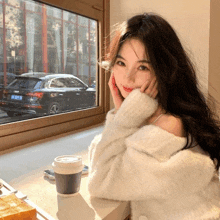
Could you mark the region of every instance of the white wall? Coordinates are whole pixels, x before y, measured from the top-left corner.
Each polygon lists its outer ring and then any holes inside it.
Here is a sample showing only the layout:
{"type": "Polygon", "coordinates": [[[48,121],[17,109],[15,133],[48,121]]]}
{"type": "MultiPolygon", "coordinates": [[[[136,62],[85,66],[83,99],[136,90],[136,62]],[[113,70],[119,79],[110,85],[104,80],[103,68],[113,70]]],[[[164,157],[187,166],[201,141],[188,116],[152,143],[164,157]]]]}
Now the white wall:
{"type": "MultiPolygon", "coordinates": [[[[209,35],[210,13],[210,0],[180,0],[176,1],[172,0],[128,0],[110,0],[110,20],[111,32],[114,24],[123,22],[134,15],[140,13],[149,12],[153,12],[158,14],[165,18],[173,27],[176,31],[182,42],[184,47],[189,54],[196,67],[198,79],[201,86],[201,90],[207,95],[208,91],[208,72],[209,50],[209,35]]],[[[111,99],[111,108],[114,107],[111,99]]]]}

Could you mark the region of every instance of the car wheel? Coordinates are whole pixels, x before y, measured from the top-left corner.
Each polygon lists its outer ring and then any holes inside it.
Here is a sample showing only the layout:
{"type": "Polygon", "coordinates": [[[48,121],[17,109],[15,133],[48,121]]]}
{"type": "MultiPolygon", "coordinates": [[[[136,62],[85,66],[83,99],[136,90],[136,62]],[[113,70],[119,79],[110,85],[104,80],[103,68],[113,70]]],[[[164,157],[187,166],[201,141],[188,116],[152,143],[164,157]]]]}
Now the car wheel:
{"type": "Polygon", "coordinates": [[[8,110],[7,115],[10,117],[14,117],[15,116],[15,112],[9,111],[8,110]]]}
{"type": "Polygon", "coordinates": [[[61,112],[61,108],[60,104],[56,102],[53,102],[49,104],[48,113],[49,115],[56,114],[61,112]]]}

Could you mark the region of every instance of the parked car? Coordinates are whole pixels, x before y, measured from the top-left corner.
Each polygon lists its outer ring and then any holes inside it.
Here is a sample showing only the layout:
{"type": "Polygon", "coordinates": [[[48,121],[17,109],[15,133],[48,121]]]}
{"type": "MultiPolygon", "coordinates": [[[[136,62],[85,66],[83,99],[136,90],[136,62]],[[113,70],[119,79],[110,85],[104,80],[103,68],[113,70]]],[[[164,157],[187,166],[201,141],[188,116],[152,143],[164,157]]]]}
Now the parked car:
{"type": "MultiPolygon", "coordinates": [[[[5,89],[4,82],[4,72],[0,72],[0,99],[2,99],[3,93],[4,87],[5,89]]],[[[8,73],[7,71],[6,75],[7,73],[7,86],[9,84],[15,79],[16,75],[12,73],[8,73]]]]}
{"type": "MultiPolygon", "coordinates": [[[[7,77],[7,86],[9,84],[15,79],[16,75],[12,73],[7,73],[9,72],[6,73],[7,77]]],[[[4,72],[0,72],[0,89],[4,88],[4,72]]]]}
{"type": "Polygon", "coordinates": [[[78,78],[70,74],[54,74],[38,73],[32,72],[34,73],[25,73],[19,76],[17,76],[15,80],[4,89],[3,93],[3,97],[0,101],[0,109],[6,112],[8,116],[12,117],[16,114],[22,114],[26,113],[31,114],[41,114],[43,115],[60,113],[60,112],[79,109],[92,107],[95,105],[96,93],[95,88],[89,88],[87,84],[86,84],[78,78]]]}

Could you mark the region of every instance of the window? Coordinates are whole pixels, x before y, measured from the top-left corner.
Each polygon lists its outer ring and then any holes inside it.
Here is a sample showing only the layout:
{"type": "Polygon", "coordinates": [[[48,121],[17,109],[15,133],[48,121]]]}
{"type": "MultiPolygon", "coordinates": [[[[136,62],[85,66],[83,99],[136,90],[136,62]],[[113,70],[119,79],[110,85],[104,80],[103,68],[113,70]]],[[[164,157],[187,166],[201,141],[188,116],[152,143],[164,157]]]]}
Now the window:
{"type": "Polygon", "coordinates": [[[109,93],[107,89],[107,77],[102,69],[97,65],[97,61],[101,61],[108,43],[107,41],[109,33],[109,0],[85,0],[82,2],[78,0],[74,0],[67,4],[67,0],[60,1],[50,0],[41,1],[23,0],[0,0],[0,108],[0,122],[1,126],[0,131],[0,135],[2,142],[0,150],[23,144],[61,133],[93,125],[104,121],[106,112],[109,110],[109,93]],[[61,112],[51,115],[50,111],[42,112],[42,106],[48,106],[57,101],[61,112]],[[65,100],[78,100],[78,103],[66,103],[61,99],[56,99],[57,89],[62,89],[68,96],[65,100]],[[47,89],[53,89],[49,99],[40,106],[47,89]],[[77,89],[80,89],[77,94],[79,99],[73,99],[77,89]]]}
{"type": "Polygon", "coordinates": [[[62,88],[66,87],[63,81],[63,79],[53,79],[50,84],[50,88],[62,88]]]}
{"type": "Polygon", "coordinates": [[[38,83],[38,80],[34,79],[31,79],[31,78],[27,80],[26,78],[18,78],[18,79],[13,81],[10,85],[10,88],[15,90],[19,90],[20,88],[29,89],[33,89],[35,88],[37,83],[38,83]]]}
{"type": "Polygon", "coordinates": [[[75,79],[73,79],[69,78],[66,82],[68,87],[73,88],[80,87],[84,87],[84,85],[80,82],[75,79]]]}

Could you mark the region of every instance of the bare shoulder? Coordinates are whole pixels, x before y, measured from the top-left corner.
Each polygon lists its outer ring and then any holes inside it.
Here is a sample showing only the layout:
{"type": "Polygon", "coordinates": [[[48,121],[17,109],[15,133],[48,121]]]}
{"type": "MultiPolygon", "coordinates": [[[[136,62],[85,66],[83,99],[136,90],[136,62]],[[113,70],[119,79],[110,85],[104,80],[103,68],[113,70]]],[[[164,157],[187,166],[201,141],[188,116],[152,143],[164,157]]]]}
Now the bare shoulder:
{"type": "Polygon", "coordinates": [[[158,126],[163,129],[169,132],[170,133],[174,134],[175,136],[184,137],[185,137],[185,133],[183,124],[181,118],[176,117],[172,115],[163,115],[163,116],[159,118],[155,125],[158,126]]]}

